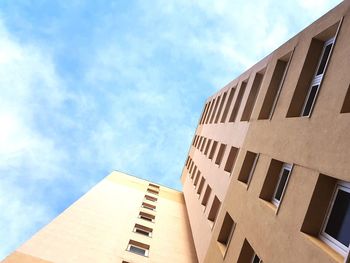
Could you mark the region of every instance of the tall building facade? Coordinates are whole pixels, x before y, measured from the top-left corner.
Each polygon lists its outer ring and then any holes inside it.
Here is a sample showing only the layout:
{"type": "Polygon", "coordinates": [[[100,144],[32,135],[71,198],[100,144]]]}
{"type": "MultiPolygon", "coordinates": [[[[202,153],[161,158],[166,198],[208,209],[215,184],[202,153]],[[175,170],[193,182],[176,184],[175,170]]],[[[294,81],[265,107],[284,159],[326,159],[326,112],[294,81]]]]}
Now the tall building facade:
{"type": "Polygon", "coordinates": [[[208,99],[205,104],[182,175],[183,190],[196,250],[199,262],[345,262],[349,262],[350,224],[350,36],[350,1],[345,1],[302,31],[208,99]]]}
{"type": "Polygon", "coordinates": [[[350,224],[350,17],[350,1],[346,0],[281,46],[208,99],[205,103],[182,174],[183,193],[117,172],[110,175],[3,261],[7,262],[121,262],[125,263],[152,262],[233,262],[246,263],[273,262],[322,263],[349,262],[350,224]]]}

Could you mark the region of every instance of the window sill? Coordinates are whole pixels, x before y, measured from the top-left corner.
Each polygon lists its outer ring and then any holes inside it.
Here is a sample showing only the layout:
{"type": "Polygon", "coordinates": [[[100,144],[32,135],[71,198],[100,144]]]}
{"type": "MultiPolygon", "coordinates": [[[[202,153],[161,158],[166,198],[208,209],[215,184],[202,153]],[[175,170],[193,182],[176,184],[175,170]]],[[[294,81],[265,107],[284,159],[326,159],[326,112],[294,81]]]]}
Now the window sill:
{"type": "Polygon", "coordinates": [[[319,239],[315,237],[308,234],[302,232],[303,236],[317,246],[331,257],[337,262],[342,263],[344,262],[344,257],[328,245],[326,243],[319,239]]]}
{"type": "Polygon", "coordinates": [[[224,259],[225,257],[226,256],[228,247],[223,244],[219,242],[216,242],[223,257],[224,259]]]}
{"type": "Polygon", "coordinates": [[[277,213],[277,208],[275,204],[274,206],[274,204],[270,202],[260,198],[260,201],[264,204],[266,204],[264,205],[270,208],[276,213],[277,213]]]}

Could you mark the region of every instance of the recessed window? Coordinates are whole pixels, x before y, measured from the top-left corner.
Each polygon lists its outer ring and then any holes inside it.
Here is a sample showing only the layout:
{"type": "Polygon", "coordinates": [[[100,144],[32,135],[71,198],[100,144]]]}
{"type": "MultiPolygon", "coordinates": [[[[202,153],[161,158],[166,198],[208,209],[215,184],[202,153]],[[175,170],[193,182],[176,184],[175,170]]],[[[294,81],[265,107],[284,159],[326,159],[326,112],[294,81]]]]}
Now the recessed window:
{"type": "Polygon", "coordinates": [[[204,123],[207,124],[209,120],[210,115],[212,110],[214,101],[213,100],[209,102],[208,110],[205,118],[204,123]]]}
{"type": "Polygon", "coordinates": [[[198,123],[203,124],[204,118],[205,115],[207,110],[208,110],[208,104],[206,103],[203,110],[200,120],[200,122],[198,123]]]}
{"type": "Polygon", "coordinates": [[[153,210],[153,212],[156,208],[156,206],[143,202],[141,206],[146,209],[153,210]]]}
{"type": "Polygon", "coordinates": [[[236,100],[229,119],[229,122],[234,122],[237,116],[238,111],[240,107],[245,90],[246,89],[247,81],[243,81],[241,84],[236,100]]]}
{"type": "Polygon", "coordinates": [[[215,162],[215,164],[220,165],[225,152],[226,146],[226,144],[221,144],[219,148],[219,149],[215,162]]]}
{"type": "Polygon", "coordinates": [[[205,207],[207,206],[208,201],[211,194],[211,190],[212,192],[210,185],[207,185],[207,187],[203,196],[203,198],[201,204],[202,205],[205,207]]]}
{"type": "Polygon", "coordinates": [[[149,187],[151,187],[155,188],[159,190],[160,186],[150,183],[149,182],[149,187]]]}
{"type": "Polygon", "coordinates": [[[149,254],[149,250],[150,246],[146,244],[137,241],[131,240],[129,240],[129,243],[127,247],[127,250],[131,252],[142,256],[146,256],[146,258],[149,254]]]}
{"type": "Polygon", "coordinates": [[[217,141],[214,141],[212,145],[211,150],[209,155],[209,159],[212,160],[214,155],[215,154],[218,143],[217,141]]]}
{"type": "Polygon", "coordinates": [[[252,247],[249,242],[245,239],[239,256],[237,263],[260,263],[264,262],[262,260],[257,254],[252,247]]]}
{"type": "Polygon", "coordinates": [[[155,218],[155,216],[151,214],[147,213],[141,211],[140,213],[139,211],[139,216],[138,216],[139,218],[150,222],[154,222],[155,218]]]}
{"type": "Polygon", "coordinates": [[[347,92],[342,106],[341,113],[349,113],[350,111],[350,87],[349,85],[347,92]]]}
{"type": "Polygon", "coordinates": [[[257,254],[254,254],[252,258],[252,261],[250,262],[255,263],[262,263],[263,262],[257,254]]]}
{"type": "Polygon", "coordinates": [[[215,97],[212,101],[211,107],[210,107],[208,116],[206,122],[207,123],[209,123],[213,112],[214,106],[215,102],[216,104],[216,99],[215,97]]]}
{"type": "Polygon", "coordinates": [[[232,87],[230,91],[230,93],[227,101],[225,107],[221,120],[221,123],[224,123],[225,122],[230,108],[232,103],[233,99],[236,89],[236,87],[232,87]]]}
{"type": "Polygon", "coordinates": [[[205,137],[201,146],[200,150],[202,153],[205,146],[207,140],[205,137]]]}
{"type": "Polygon", "coordinates": [[[226,163],[224,169],[227,172],[231,173],[235,164],[237,158],[238,152],[239,149],[235,147],[231,147],[226,163]]]}
{"type": "Polygon", "coordinates": [[[191,179],[193,179],[197,171],[197,167],[195,164],[193,172],[191,175],[191,179]]]}
{"type": "Polygon", "coordinates": [[[201,173],[198,169],[197,176],[195,178],[194,183],[195,188],[196,187],[201,174],[201,173]]]}
{"type": "Polygon", "coordinates": [[[210,139],[209,139],[205,148],[204,155],[208,155],[207,154],[211,145],[212,140],[210,139]]]}
{"type": "Polygon", "coordinates": [[[202,177],[198,187],[197,192],[197,193],[199,197],[202,192],[205,182],[205,178],[203,177],[202,177]]]}
{"type": "Polygon", "coordinates": [[[199,142],[196,148],[199,149],[200,146],[202,142],[203,138],[202,135],[199,140],[199,142]]]}
{"type": "Polygon", "coordinates": [[[210,223],[211,228],[212,228],[216,220],[221,204],[221,203],[217,196],[215,196],[210,210],[208,215],[208,219],[210,223]]]}
{"type": "Polygon", "coordinates": [[[265,179],[261,193],[259,197],[267,201],[272,202],[277,208],[281,202],[287,187],[288,182],[292,167],[292,164],[284,163],[280,161],[272,159],[265,179]]]}
{"type": "Polygon", "coordinates": [[[258,72],[260,73],[256,73],[252,86],[245,105],[244,110],[242,114],[241,121],[249,121],[259,92],[263,78],[264,75],[263,72],[258,72]]]}
{"type": "Polygon", "coordinates": [[[156,202],[157,200],[157,198],[149,195],[145,195],[145,200],[152,201],[152,202],[156,202]]]}
{"type": "Polygon", "coordinates": [[[327,214],[322,228],[320,234],[320,238],[335,249],[345,255],[349,252],[350,238],[350,183],[338,181],[335,187],[335,190],[329,206],[327,214]]]}
{"type": "Polygon", "coordinates": [[[216,114],[217,110],[221,97],[222,96],[218,96],[216,100],[216,101],[213,112],[212,111],[212,115],[210,119],[210,123],[213,123],[214,118],[216,114]]]}
{"type": "Polygon", "coordinates": [[[192,170],[194,166],[194,163],[192,159],[191,162],[189,170],[189,173],[192,174],[192,170]]]}
{"type": "Polygon", "coordinates": [[[222,253],[224,257],[225,255],[230,242],[231,241],[235,226],[235,223],[229,214],[229,213],[226,212],[223,223],[221,227],[217,241],[219,245],[220,250],[222,253]]]}
{"type": "Polygon", "coordinates": [[[259,155],[258,154],[253,152],[247,151],[238,177],[238,180],[248,185],[249,185],[257,163],[259,155]]]}
{"type": "Polygon", "coordinates": [[[148,192],[152,194],[158,195],[159,194],[159,190],[156,190],[149,188],[148,187],[147,192],[148,192]]]}
{"type": "Polygon", "coordinates": [[[271,119],[277,104],[278,99],[280,95],[287,73],[292,56],[293,52],[289,52],[288,54],[277,60],[276,65],[269,84],[263,103],[258,119],[271,119]]]}
{"type": "Polygon", "coordinates": [[[152,235],[153,229],[139,224],[135,224],[133,231],[134,232],[145,236],[152,237],[152,235]]]}
{"type": "Polygon", "coordinates": [[[226,99],[227,93],[228,92],[224,92],[222,99],[220,103],[220,105],[218,109],[218,111],[216,115],[214,123],[218,123],[219,118],[221,114],[222,109],[226,99]]]}

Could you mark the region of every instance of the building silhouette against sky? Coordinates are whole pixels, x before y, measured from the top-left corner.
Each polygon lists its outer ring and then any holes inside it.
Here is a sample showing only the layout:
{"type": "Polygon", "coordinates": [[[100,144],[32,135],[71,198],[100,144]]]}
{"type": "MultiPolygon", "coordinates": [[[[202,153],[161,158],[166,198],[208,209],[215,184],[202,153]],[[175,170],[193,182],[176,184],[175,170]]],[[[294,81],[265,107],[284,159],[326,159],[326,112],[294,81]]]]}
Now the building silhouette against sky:
{"type": "Polygon", "coordinates": [[[208,99],[205,103],[182,174],[183,193],[117,172],[111,174],[9,256],[4,262],[221,262],[349,262],[350,224],[350,22],[350,1],[346,0],[281,46],[208,99]]]}

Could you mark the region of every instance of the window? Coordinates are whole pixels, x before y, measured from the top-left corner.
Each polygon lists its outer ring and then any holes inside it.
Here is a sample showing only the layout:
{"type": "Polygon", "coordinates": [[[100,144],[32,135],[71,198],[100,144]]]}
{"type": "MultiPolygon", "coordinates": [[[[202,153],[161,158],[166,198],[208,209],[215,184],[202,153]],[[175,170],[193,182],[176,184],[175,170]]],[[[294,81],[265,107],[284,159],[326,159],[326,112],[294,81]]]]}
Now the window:
{"type": "Polygon", "coordinates": [[[155,189],[148,188],[147,191],[148,192],[152,194],[158,195],[159,193],[159,191],[157,190],[153,190],[155,189]]]}
{"type": "Polygon", "coordinates": [[[249,121],[259,92],[263,78],[263,76],[264,76],[262,72],[258,73],[256,73],[247,101],[241,118],[241,121],[249,121]]]}
{"type": "Polygon", "coordinates": [[[160,187],[157,185],[150,183],[149,182],[149,187],[156,188],[158,191],[160,187]]]}
{"type": "Polygon", "coordinates": [[[146,244],[137,241],[131,240],[129,240],[129,243],[127,247],[127,250],[131,252],[142,256],[146,256],[146,258],[149,254],[149,250],[150,246],[146,244]]]}
{"type": "Polygon", "coordinates": [[[208,155],[207,154],[211,145],[212,140],[210,139],[209,139],[205,148],[204,155],[208,155]]]}
{"type": "Polygon", "coordinates": [[[215,101],[216,103],[216,99],[215,97],[212,101],[211,107],[210,108],[209,113],[207,117],[206,123],[208,123],[210,120],[213,112],[215,101]]]}
{"type": "Polygon", "coordinates": [[[226,146],[226,144],[221,144],[219,149],[218,154],[215,161],[215,164],[220,165],[225,152],[226,146]]]}
{"type": "Polygon", "coordinates": [[[226,212],[224,219],[217,241],[219,245],[220,250],[222,253],[224,257],[232,237],[234,231],[235,225],[235,223],[229,214],[229,213],[226,212]]]}
{"type": "Polygon", "coordinates": [[[217,111],[217,108],[219,104],[221,97],[222,96],[218,96],[216,100],[215,106],[210,119],[210,123],[213,123],[213,121],[217,111]]]}
{"type": "Polygon", "coordinates": [[[264,262],[262,260],[256,253],[248,241],[245,239],[239,256],[237,262],[238,263],[260,263],[264,262]]]}
{"type": "Polygon", "coordinates": [[[211,194],[211,190],[212,192],[210,185],[207,185],[206,191],[205,192],[203,196],[203,198],[201,204],[202,205],[205,207],[207,206],[208,201],[211,194]]]}
{"type": "Polygon", "coordinates": [[[239,149],[235,147],[231,147],[226,163],[224,169],[225,171],[231,173],[233,169],[238,153],[238,151],[239,149]]]}
{"type": "Polygon", "coordinates": [[[263,262],[259,257],[257,254],[254,254],[252,258],[252,261],[250,262],[255,263],[262,263],[263,262]]]}
{"type": "Polygon", "coordinates": [[[230,122],[234,122],[236,118],[237,114],[241,104],[244,93],[246,88],[247,82],[247,80],[242,82],[239,90],[238,95],[237,97],[233,108],[231,114],[229,121],[230,122]]]}
{"type": "Polygon", "coordinates": [[[215,196],[210,210],[208,216],[208,218],[211,228],[213,228],[215,222],[220,208],[221,204],[220,200],[215,196]]]}
{"type": "Polygon", "coordinates": [[[227,101],[225,107],[221,120],[221,123],[224,123],[226,120],[230,107],[232,103],[233,99],[236,89],[236,87],[232,87],[234,88],[231,88],[229,96],[227,101]]]}
{"type": "Polygon", "coordinates": [[[199,142],[196,148],[199,149],[200,146],[202,142],[203,138],[202,135],[199,140],[199,142]]]}
{"type": "Polygon", "coordinates": [[[349,85],[347,92],[342,106],[341,113],[346,113],[350,112],[350,87],[349,85]]]}
{"type": "Polygon", "coordinates": [[[315,105],[320,88],[327,68],[338,32],[339,32],[342,21],[339,21],[316,36],[312,39],[298,80],[294,92],[292,99],[287,112],[287,117],[291,117],[310,116],[315,105]]]}
{"type": "Polygon", "coordinates": [[[212,109],[213,103],[213,101],[210,101],[209,103],[208,110],[204,119],[203,123],[207,124],[209,119],[210,114],[212,109]]]}
{"type": "Polygon", "coordinates": [[[146,195],[145,196],[145,200],[152,201],[152,202],[156,202],[157,200],[157,198],[152,196],[146,195]]]}
{"type": "Polygon", "coordinates": [[[143,202],[141,206],[146,209],[153,210],[153,212],[156,208],[156,206],[143,202]]]}
{"type": "Polygon", "coordinates": [[[343,255],[347,255],[349,251],[350,239],[350,183],[341,181],[338,181],[336,184],[333,196],[329,205],[328,211],[323,224],[320,234],[320,238],[325,242],[338,251],[343,255]]]}
{"type": "Polygon", "coordinates": [[[226,99],[227,93],[228,92],[224,92],[219,108],[216,116],[215,119],[214,123],[218,123],[219,118],[221,114],[222,109],[226,99]]]}
{"type": "Polygon", "coordinates": [[[139,216],[138,216],[139,218],[150,222],[154,222],[155,218],[155,216],[141,211],[140,213],[139,211],[139,216]]]}
{"type": "Polygon", "coordinates": [[[258,159],[259,155],[258,154],[253,152],[247,151],[241,168],[240,172],[238,176],[238,180],[248,185],[249,185],[256,166],[258,159]]]}
{"type": "Polygon", "coordinates": [[[205,137],[201,146],[200,150],[202,153],[207,140],[205,137]]]}
{"type": "Polygon", "coordinates": [[[143,235],[150,237],[152,237],[152,235],[153,229],[139,224],[135,224],[133,231],[133,232],[143,235]]]}
{"type": "Polygon", "coordinates": [[[197,193],[199,197],[201,193],[205,183],[205,179],[206,178],[202,177],[198,187],[197,192],[197,193]]]}
{"type": "Polygon", "coordinates": [[[212,147],[209,155],[209,159],[212,160],[215,153],[218,142],[216,141],[214,141],[212,145],[212,147]]]}
{"type": "Polygon", "coordinates": [[[329,59],[334,42],[335,38],[331,38],[324,43],[323,49],[316,72],[311,83],[308,94],[304,103],[303,110],[301,116],[308,116],[310,115],[318,94],[320,85],[329,59]]]}
{"type": "Polygon", "coordinates": [[[194,181],[194,186],[196,187],[201,174],[201,173],[198,169],[197,175],[194,181]]]}
{"type": "Polygon", "coordinates": [[[193,179],[195,175],[197,170],[197,166],[195,164],[193,172],[191,175],[191,179],[193,179]]]}
{"type": "Polygon", "coordinates": [[[292,167],[292,165],[287,163],[282,162],[274,159],[272,159],[269,168],[259,197],[264,200],[273,203],[277,207],[279,207],[285,192],[288,182],[292,167]]]}
{"type": "Polygon", "coordinates": [[[263,103],[258,119],[271,119],[277,104],[278,99],[280,95],[286,76],[294,50],[277,60],[276,65],[269,84],[263,103]]]}
{"type": "Polygon", "coordinates": [[[203,110],[200,120],[200,122],[198,123],[203,124],[204,118],[205,115],[208,108],[208,104],[206,103],[203,110]]]}

